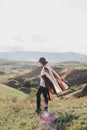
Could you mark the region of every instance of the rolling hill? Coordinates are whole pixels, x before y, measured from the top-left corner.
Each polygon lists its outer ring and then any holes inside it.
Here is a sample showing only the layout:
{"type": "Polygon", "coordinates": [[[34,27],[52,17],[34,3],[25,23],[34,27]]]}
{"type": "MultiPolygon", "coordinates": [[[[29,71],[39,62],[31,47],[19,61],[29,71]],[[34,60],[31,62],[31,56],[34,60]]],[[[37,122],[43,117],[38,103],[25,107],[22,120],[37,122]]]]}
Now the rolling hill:
{"type": "Polygon", "coordinates": [[[26,98],[27,97],[26,94],[25,94],[22,92],[10,87],[6,85],[0,84],[0,100],[10,100],[8,99],[17,100],[22,100],[26,98]]]}
{"type": "MultiPolygon", "coordinates": [[[[37,130],[42,128],[43,130],[44,124],[39,121],[38,118],[37,114],[35,113],[36,105],[36,94],[37,88],[39,84],[39,80],[38,76],[40,72],[41,68],[42,67],[36,66],[30,67],[30,69],[28,69],[28,64],[30,63],[27,63],[27,67],[25,67],[25,62],[19,63],[21,62],[10,62],[2,61],[2,63],[0,67],[2,72],[6,72],[2,75],[0,75],[0,82],[2,82],[2,84],[0,84],[0,130],[37,130]],[[30,91],[28,91],[29,86],[26,88],[27,94],[23,92],[19,91],[21,87],[23,87],[25,79],[29,79],[28,78],[33,80],[34,86],[32,86],[30,91]],[[19,71],[17,73],[12,71],[14,69],[18,69],[15,71],[19,71]],[[9,68],[10,73],[7,73],[9,68]],[[22,68],[22,69],[19,68],[23,67],[22,68]],[[7,85],[2,85],[5,84],[7,85]]],[[[63,62],[61,63],[52,65],[56,72],[69,81],[71,85],[70,89],[56,97],[57,96],[53,95],[53,101],[49,103],[49,111],[57,113],[56,114],[57,118],[55,122],[55,123],[58,128],[57,130],[87,130],[87,93],[83,93],[87,91],[87,88],[85,88],[85,84],[87,84],[87,63],[71,62],[63,62]]],[[[41,102],[41,106],[43,110],[43,102],[41,102]]]]}
{"type": "MultiPolygon", "coordinates": [[[[55,122],[55,123],[58,128],[58,130],[87,130],[87,78],[87,64],[86,59],[87,61],[87,55],[81,55],[72,53],[68,53],[69,55],[68,54],[69,57],[63,55],[59,55],[59,53],[52,54],[44,53],[38,53],[38,57],[36,52],[32,52],[31,54],[27,52],[15,52],[13,56],[13,53],[8,53],[4,55],[1,56],[1,53],[0,55],[3,59],[1,60],[0,61],[0,130],[37,130],[42,128],[40,127],[44,127],[44,124],[38,120],[38,116],[35,112],[36,106],[36,94],[37,88],[39,85],[39,80],[38,76],[40,72],[41,68],[35,63],[37,62],[24,62],[27,60],[37,61],[39,57],[43,56],[47,57],[48,60],[52,62],[51,64],[54,69],[60,76],[65,78],[66,79],[67,79],[70,84],[70,89],[63,93],[58,96],[60,97],[55,97],[55,95],[53,95],[53,101],[49,103],[49,111],[57,113],[56,114],[57,118],[55,122]],[[31,79],[33,84],[29,90],[29,86],[27,87],[23,86],[26,79],[31,79]],[[62,61],[63,59],[64,61],[59,63],[59,61],[62,61]],[[4,59],[8,59],[9,60],[2,60],[4,59]],[[85,61],[85,64],[84,62],[80,61],[85,61]],[[19,61],[14,61],[17,60],[19,61]],[[69,60],[68,62],[66,61],[69,60]],[[56,62],[58,63],[53,63],[56,62]]],[[[43,103],[42,101],[41,106],[43,109],[43,103]]]]}

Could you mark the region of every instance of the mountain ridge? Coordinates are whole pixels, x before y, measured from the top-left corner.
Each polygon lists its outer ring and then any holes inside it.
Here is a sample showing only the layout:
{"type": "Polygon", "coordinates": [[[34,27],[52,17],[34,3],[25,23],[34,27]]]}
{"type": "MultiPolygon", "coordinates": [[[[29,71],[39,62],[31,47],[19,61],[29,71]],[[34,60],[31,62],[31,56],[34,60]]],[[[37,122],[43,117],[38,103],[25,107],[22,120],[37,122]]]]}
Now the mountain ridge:
{"type": "Polygon", "coordinates": [[[16,60],[19,61],[17,60],[22,61],[32,61],[37,62],[40,57],[46,57],[46,59],[50,62],[56,62],[71,61],[78,61],[82,62],[80,61],[85,62],[87,62],[87,54],[84,54],[72,52],[46,52],[32,51],[18,51],[14,52],[0,52],[0,59],[12,60],[16,60]]]}

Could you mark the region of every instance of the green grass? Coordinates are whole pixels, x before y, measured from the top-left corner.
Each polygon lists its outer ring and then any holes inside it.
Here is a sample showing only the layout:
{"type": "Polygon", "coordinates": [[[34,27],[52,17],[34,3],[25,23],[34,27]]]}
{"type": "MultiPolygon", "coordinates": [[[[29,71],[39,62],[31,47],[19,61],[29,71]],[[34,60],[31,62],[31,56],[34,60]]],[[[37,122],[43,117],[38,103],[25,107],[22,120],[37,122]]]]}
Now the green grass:
{"type": "Polygon", "coordinates": [[[38,121],[37,116],[35,112],[35,106],[36,108],[35,103],[35,89],[32,89],[32,94],[27,95],[22,92],[18,91],[19,90],[14,89],[2,84],[0,84],[0,130],[38,130],[39,125],[40,125],[38,121]]]}
{"type": "Polygon", "coordinates": [[[8,86],[1,84],[0,85],[0,100],[3,99],[3,100],[6,99],[15,99],[22,100],[26,98],[28,96],[22,92],[8,86]]]}
{"type": "Polygon", "coordinates": [[[59,116],[58,117],[56,121],[56,125],[58,126],[58,130],[87,130],[87,97],[85,97],[78,99],[72,96],[70,97],[66,96],[62,98],[60,98],[55,100],[54,103],[52,103],[50,107],[51,109],[51,111],[57,112],[55,113],[59,116]],[[56,106],[55,104],[56,102],[56,106]],[[53,106],[55,107],[52,107],[53,106]]]}
{"type": "Polygon", "coordinates": [[[3,71],[0,71],[0,74],[1,76],[5,74],[3,71]]]}
{"type": "MultiPolygon", "coordinates": [[[[38,119],[38,117],[35,112],[36,106],[36,89],[31,89],[31,93],[28,95],[25,94],[17,90],[11,88],[7,86],[0,84],[0,130],[39,130],[41,126],[41,124],[38,119]]],[[[59,97],[59,98],[54,97],[52,102],[49,102],[49,111],[54,112],[56,113],[57,117],[55,124],[57,125],[58,129],[59,130],[87,130],[87,97],[80,98],[78,99],[72,96],[72,95],[70,96],[66,95],[68,96],[63,96],[63,98],[59,97]]]]}

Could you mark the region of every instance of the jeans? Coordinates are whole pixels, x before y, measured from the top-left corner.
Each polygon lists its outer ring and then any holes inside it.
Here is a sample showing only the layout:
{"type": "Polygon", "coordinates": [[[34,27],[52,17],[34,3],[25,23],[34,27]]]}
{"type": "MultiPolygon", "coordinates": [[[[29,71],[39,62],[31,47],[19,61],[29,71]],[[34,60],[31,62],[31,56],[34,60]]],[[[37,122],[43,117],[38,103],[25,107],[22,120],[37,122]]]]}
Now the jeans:
{"type": "Polygon", "coordinates": [[[45,108],[48,108],[48,92],[47,88],[40,86],[38,90],[36,95],[37,97],[37,109],[40,109],[41,101],[41,94],[43,94],[45,105],[44,109],[45,108]]]}

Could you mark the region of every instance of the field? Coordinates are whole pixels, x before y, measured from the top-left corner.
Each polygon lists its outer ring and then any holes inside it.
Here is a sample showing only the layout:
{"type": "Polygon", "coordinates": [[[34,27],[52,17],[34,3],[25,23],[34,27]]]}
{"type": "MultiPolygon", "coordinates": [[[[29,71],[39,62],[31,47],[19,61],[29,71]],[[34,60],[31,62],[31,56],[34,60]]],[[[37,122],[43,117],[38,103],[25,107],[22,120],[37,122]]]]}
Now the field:
{"type": "MultiPolygon", "coordinates": [[[[38,121],[38,117],[35,112],[36,106],[36,101],[35,96],[36,90],[34,89],[31,90],[33,91],[29,94],[31,95],[27,95],[12,88],[7,87],[9,86],[3,86],[1,83],[0,88],[0,126],[0,130],[39,130],[39,129],[41,126],[40,122],[38,121]],[[2,93],[4,94],[1,94],[2,93]]],[[[58,98],[54,96],[54,100],[51,102],[49,102],[49,111],[55,112],[57,116],[56,125],[58,126],[58,130],[87,130],[87,97],[76,98],[74,95],[76,92],[74,92],[65,96],[61,96],[58,98]]],[[[43,106],[43,103],[42,104],[43,106]]]]}
{"type": "MultiPolygon", "coordinates": [[[[0,130],[37,130],[41,129],[42,125],[38,118],[37,114],[35,113],[36,107],[36,93],[38,85],[38,79],[37,77],[39,73],[40,69],[37,65],[36,67],[38,68],[33,67],[35,68],[33,72],[32,67],[29,70],[25,68],[25,69],[22,68],[23,72],[19,73],[20,71],[19,67],[11,76],[11,71],[13,71],[9,69],[9,73],[7,74],[9,66],[6,71],[5,65],[4,67],[2,66],[3,70],[2,68],[1,71],[4,72],[1,76],[0,80],[3,82],[0,85],[0,130]],[[29,78],[31,77],[35,85],[30,86],[30,90],[28,94],[24,91],[18,91],[20,90],[18,86],[14,87],[10,86],[7,86],[8,80],[10,84],[10,80],[12,81],[13,78],[22,84],[24,79],[29,78]],[[4,80],[2,81],[2,76],[4,80]],[[3,84],[5,83],[6,85],[3,84]],[[36,76],[36,80],[35,78],[36,76]]],[[[76,95],[81,92],[85,85],[87,81],[85,81],[85,77],[87,76],[86,71],[82,71],[80,70],[85,70],[87,69],[87,65],[85,64],[84,66],[83,64],[72,66],[67,69],[68,67],[64,68],[65,63],[64,65],[63,63],[63,68],[61,68],[59,69],[57,64],[54,66],[53,66],[60,74],[62,76],[66,77],[71,84],[73,84],[68,91],[69,92],[62,93],[59,97],[53,96],[53,101],[50,101],[49,104],[49,111],[54,112],[57,116],[55,123],[58,129],[59,130],[87,130],[87,96],[77,97],[76,95]],[[83,81],[79,82],[75,82],[78,81],[83,77],[83,81]],[[76,74],[77,70],[79,70],[77,76],[76,74]],[[80,73],[82,74],[80,77],[80,73]],[[71,77],[68,76],[71,75],[71,77]],[[67,76],[66,74],[67,71],[67,76]],[[76,79],[77,77],[77,81],[76,79]]],[[[43,100],[42,102],[42,108],[43,106],[43,100]]],[[[24,87],[22,86],[20,85],[20,87],[24,87]]],[[[12,64],[11,67],[13,67],[12,64]]],[[[28,89],[27,86],[26,89],[28,89]]]]}

